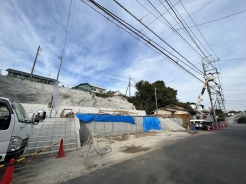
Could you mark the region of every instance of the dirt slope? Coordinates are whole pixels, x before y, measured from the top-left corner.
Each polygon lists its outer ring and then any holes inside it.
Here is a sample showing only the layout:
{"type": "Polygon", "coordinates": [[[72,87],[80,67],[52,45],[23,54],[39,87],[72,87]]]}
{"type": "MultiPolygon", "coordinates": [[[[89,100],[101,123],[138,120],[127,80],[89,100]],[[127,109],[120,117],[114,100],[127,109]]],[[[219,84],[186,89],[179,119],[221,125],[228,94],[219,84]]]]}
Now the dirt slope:
{"type": "MultiPolygon", "coordinates": [[[[12,78],[7,76],[0,75],[0,96],[10,98],[20,103],[41,104],[47,104],[51,99],[53,92],[53,86],[19,79],[12,78]]],[[[128,102],[125,98],[118,96],[107,98],[101,98],[87,92],[61,87],[59,90],[59,104],[62,105],[73,106],[96,107],[100,107],[115,108],[129,110],[136,110],[133,104],[128,102]]]]}

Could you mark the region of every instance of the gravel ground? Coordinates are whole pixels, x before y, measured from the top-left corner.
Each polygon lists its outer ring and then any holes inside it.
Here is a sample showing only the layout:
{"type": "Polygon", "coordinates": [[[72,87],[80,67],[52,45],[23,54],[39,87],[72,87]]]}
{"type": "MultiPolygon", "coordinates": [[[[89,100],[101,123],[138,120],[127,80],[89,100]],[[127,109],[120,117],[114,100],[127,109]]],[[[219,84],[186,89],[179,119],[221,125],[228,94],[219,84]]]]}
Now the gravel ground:
{"type": "MultiPolygon", "coordinates": [[[[31,184],[48,184],[59,183],[85,174],[92,171],[129,159],[153,150],[173,143],[179,140],[193,135],[195,133],[162,131],[160,132],[154,132],[131,134],[119,136],[101,137],[97,138],[97,142],[99,149],[99,154],[95,151],[93,143],[89,152],[89,145],[83,145],[80,149],[68,152],[66,152],[66,157],[60,158],[55,158],[57,154],[45,154],[32,157],[14,166],[14,172],[13,183],[24,184],[28,183],[31,184]],[[88,152],[88,155],[85,159],[85,156],[88,152]]],[[[0,174],[0,178],[2,178],[1,172],[0,174]]]]}

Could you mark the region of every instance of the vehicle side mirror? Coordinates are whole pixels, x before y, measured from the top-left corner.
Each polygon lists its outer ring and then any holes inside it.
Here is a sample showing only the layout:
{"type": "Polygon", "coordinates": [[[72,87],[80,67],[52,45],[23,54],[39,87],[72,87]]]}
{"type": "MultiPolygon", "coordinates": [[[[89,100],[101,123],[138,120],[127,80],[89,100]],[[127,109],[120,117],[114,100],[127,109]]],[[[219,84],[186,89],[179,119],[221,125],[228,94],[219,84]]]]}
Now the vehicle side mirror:
{"type": "Polygon", "coordinates": [[[35,119],[34,122],[42,122],[46,117],[46,112],[43,110],[38,110],[37,115],[35,115],[35,119]]]}

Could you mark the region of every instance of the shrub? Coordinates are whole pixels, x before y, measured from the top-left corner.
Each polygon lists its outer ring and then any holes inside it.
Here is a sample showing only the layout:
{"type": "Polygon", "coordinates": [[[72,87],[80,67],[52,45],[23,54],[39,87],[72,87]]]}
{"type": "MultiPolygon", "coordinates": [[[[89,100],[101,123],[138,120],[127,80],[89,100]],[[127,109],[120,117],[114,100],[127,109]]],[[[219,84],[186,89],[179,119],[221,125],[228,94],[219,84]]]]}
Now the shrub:
{"type": "Polygon", "coordinates": [[[246,116],[243,116],[239,118],[237,122],[239,123],[243,123],[246,124],[246,116]]]}

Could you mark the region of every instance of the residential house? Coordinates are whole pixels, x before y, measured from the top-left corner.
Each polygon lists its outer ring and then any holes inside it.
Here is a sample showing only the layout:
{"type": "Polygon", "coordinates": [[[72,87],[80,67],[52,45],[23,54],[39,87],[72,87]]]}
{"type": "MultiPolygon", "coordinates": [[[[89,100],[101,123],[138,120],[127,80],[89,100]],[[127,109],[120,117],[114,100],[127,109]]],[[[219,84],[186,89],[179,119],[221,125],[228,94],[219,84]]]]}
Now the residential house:
{"type": "Polygon", "coordinates": [[[72,88],[73,89],[75,89],[87,91],[95,93],[106,93],[106,89],[93,85],[92,85],[88,83],[82,83],[72,88]]]}
{"type": "Polygon", "coordinates": [[[155,109],[154,114],[155,114],[159,113],[158,114],[159,117],[168,118],[181,118],[183,121],[185,123],[190,121],[190,115],[188,111],[183,107],[179,106],[174,106],[176,107],[169,107],[159,108],[157,112],[155,109]]]}
{"type": "Polygon", "coordinates": [[[42,76],[33,74],[21,71],[13,69],[10,69],[10,68],[6,70],[8,72],[7,76],[14,78],[18,78],[18,79],[34,81],[35,82],[48,84],[52,85],[56,80],[51,78],[49,78],[42,76]]]}
{"type": "Polygon", "coordinates": [[[119,91],[114,91],[113,94],[114,96],[118,96],[123,94],[118,90],[119,91]]]}

